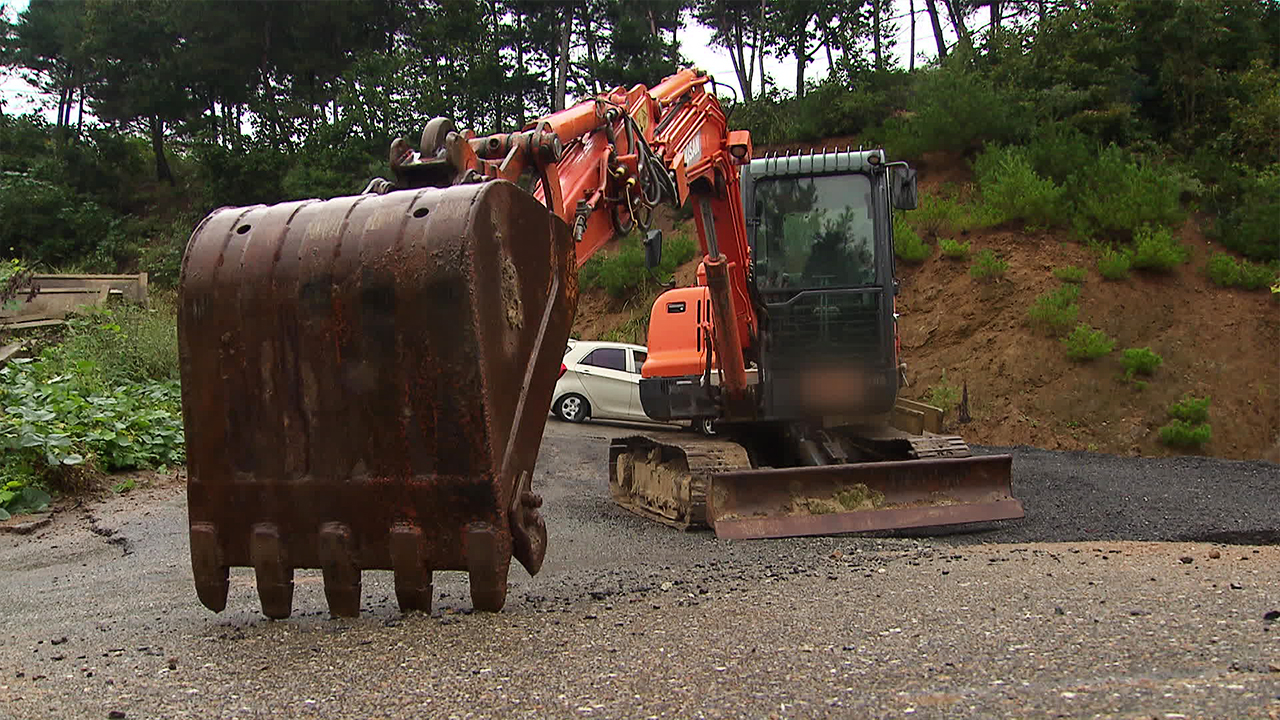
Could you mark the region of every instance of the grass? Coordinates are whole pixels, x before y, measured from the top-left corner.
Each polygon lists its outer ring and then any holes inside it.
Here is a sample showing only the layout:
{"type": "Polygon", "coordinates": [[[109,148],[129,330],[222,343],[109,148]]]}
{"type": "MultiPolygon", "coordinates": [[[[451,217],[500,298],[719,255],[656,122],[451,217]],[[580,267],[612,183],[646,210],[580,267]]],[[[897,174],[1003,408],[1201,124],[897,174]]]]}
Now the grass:
{"type": "Polygon", "coordinates": [[[1061,340],[1068,357],[1076,361],[1092,360],[1107,354],[1113,350],[1115,341],[1107,336],[1103,331],[1096,329],[1085,323],[1079,323],[1069,335],[1061,340]]]}
{"type": "Polygon", "coordinates": [[[1064,333],[1076,323],[1079,312],[1078,299],[1081,288],[1077,285],[1063,285],[1055,290],[1039,295],[1028,310],[1028,318],[1031,324],[1046,331],[1052,335],[1060,335],[1064,333]]]}
{"type": "Polygon", "coordinates": [[[969,270],[970,275],[974,278],[980,280],[992,280],[1002,278],[1006,273],[1009,266],[1007,261],[1000,259],[991,249],[984,249],[977,254],[969,270]]]}
{"type": "Polygon", "coordinates": [[[1142,225],[1134,234],[1134,247],[1131,267],[1165,273],[1188,260],[1189,252],[1173,235],[1172,231],[1165,227],[1142,225]]]}
{"type": "Polygon", "coordinates": [[[961,389],[948,381],[944,370],[938,383],[930,386],[925,394],[924,399],[926,403],[942,410],[945,416],[958,406],[961,395],[961,389]]]}
{"type": "Polygon", "coordinates": [[[1115,281],[1127,279],[1132,263],[1132,253],[1127,250],[1117,250],[1109,247],[1103,249],[1096,264],[1100,275],[1105,279],[1115,281]]]}
{"type": "Polygon", "coordinates": [[[1211,426],[1208,422],[1209,397],[1198,398],[1186,392],[1181,399],[1170,406],[1168,411],[1171,421],[1160,428],[1159,433],[1161,442],[1172,447],[1187,449],[1195,449],[1208,442],[1212,436],[1211,426]]]}
{"type": "Polygon", "coordinates": [[[968,258],[971,246],[971,242],[960,242],[950,238],[941,238],[938,243],[940,251],[944,256],[950,259],[963,260],[968,258]]]}
{"type": "Polygon", "coordinates": [[[893,222],[893,241],[895,255],[904,262],[911,263],[920,263],[927,259],[933,250],[904,219],[902,214],[895,214],[893,222]]]}
{"type": "Polygon", "coordinates": [[[1054,270],[1054,276],[1064,282],[1078,284],[1083,283],[1086,277],[1086,273],[1085,269],[1075,266],[1065,266],[1054,270]]]}
{"type": "Polygon", "coordinates": [[[676,268],[692,259],[697,251],[696,243],[684,233],[675,233],[664,242],[661,264],[651,272],[645,267],[643,246],[638,237],[630,236],[623,241],[619,251],[611,256],[600,253],[588,260],[579,270],[579,285],[584,288],[591,287],[602,288],[613,298],[620,298],[669,280],[676,268]],[[655,282],[654,275],[660,280],[655,282]]]}

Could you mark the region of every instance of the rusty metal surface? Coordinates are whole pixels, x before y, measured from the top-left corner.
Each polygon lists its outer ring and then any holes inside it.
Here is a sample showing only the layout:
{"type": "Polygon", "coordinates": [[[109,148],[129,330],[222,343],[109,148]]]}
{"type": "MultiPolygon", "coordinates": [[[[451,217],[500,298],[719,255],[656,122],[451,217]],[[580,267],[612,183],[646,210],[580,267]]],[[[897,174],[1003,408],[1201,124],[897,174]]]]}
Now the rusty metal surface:
{"type": "Polygon", "coordinates": [[[528,194],[503,181],[478,184],[219,210],[202,221],[187,247],[180,290],[179,340],[189,468],[188,488],[192,560],[198,596],[214,612],[226,606],[228,567],[254,566],[265,614],[285,618],[291,611],[293,569],[322,568],[331,612],[338,616],[358,613],[361,570],[393,569],[400,608],[430,610],[432,571],[461,569],[471,574],[473,600],[479,609],[501,609],[511,556],[536,573],[545,552],[546,531],[529,484],[577,297],[574,251],[567,226],[528,194]]]}
{"type": "Polygon", "coordinates": [[[1011,455],[876,462],[796,468],[737,471],[711,475],[707,501],[708,520],[719,537],[729,539],[770,538],[941,526],[1024,517],[1022,503],[1011,496],[1011,455]],[[841,507],[835,495],[839,492],[851,492],[863,502],[841,507]]]}

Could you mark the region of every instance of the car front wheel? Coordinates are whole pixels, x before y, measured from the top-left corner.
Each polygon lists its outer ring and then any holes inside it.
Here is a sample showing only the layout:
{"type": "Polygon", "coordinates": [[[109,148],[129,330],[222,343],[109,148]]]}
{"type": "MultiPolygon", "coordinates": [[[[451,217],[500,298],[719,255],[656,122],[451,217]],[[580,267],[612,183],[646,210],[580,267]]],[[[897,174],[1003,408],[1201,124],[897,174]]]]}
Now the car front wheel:
{"type": "Polygon", "coordinates": [[[590,406],[586,399],[576,394],[567,394],[559,399],[556,405],[556,414],[563,421],[575,423],[583,422],[590,415],[590,406]]]}
{"type": "Polygon", "coordinates": [[[693,428],[700,434],[707,436],[713,436],[717,434],[714,426],[715,418],[700,418],[693,421],[693,428]]]}

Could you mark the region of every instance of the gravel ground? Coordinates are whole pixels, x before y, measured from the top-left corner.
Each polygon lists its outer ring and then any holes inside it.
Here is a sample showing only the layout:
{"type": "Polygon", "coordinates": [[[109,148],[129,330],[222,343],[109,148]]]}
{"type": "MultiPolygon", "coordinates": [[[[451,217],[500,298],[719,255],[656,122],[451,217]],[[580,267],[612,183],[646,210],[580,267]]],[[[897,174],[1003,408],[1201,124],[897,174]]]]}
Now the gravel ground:
{"type": "Polygon", "coordinates": [[[730,542],[647,523],[607,501],[604,439],[623,430],[603,425],[571,426],[549,423],[537,479],[552,537],[547,563],[535,579],[514,568],[508,609],[498,615],[471,614],[464,575],[438,572],[434,614],[399,616],[388,573],[365,573],[361,619],[328,620],[317,572],[298,571],[294,618],[274,623],[258,614],[251,570],[236,569],[228,610],[216,616],[200,607],[191,588],[183,492],[171,486],[67,512],[32,536],[0,535],[0,717],[168,718],[173,717],[1135,717],[1280,718],[1280,519],[1274,495],[1280,480],[1278,465],[1197,459],[1143,460],[1015,448],[1014,453],[1015,493],[1027,505],[1028,519],[934,537],[824,538],[730,542]]]}

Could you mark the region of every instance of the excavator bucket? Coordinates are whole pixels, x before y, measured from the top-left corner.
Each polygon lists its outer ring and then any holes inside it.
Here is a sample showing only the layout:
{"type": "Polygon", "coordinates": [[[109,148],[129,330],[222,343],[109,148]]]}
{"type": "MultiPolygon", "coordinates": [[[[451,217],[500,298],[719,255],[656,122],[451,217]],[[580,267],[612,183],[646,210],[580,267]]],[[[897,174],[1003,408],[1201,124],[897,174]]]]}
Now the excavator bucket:
{"type": "Polygon", "coordinates": [[[708,476],[707,516],[718,537],[729,539],[771,538],[930,527],[1019,518],[1025,516],[1021,502],[1011,496],[1011,456],[1005,455],[870,462],[793,468],[737,470],[708,476]]]}
{"type": "Polygon", "coordinates": [[[291,613],[294,569],[321,568],[330,611],[339,617],[359,614],[362,570],[392,569],[400,608],[430,612],[433,570],[467,570],[474,604],[480,610],[499,611],[505,602],[509,561],[514,556],[533,574],[545,555],[546,531],[529,484],[577,300],[574,248],[568,227],[528,194],[502,180],[437,189],[421,189],[214,211],[190,239],[182,267],[179,330],[184,415],[188,450],[190,544],[195,585],[201,603],[217,613],[227,605],[230,566],[253,567],[263,612],[272,619],[291,613]]]}

